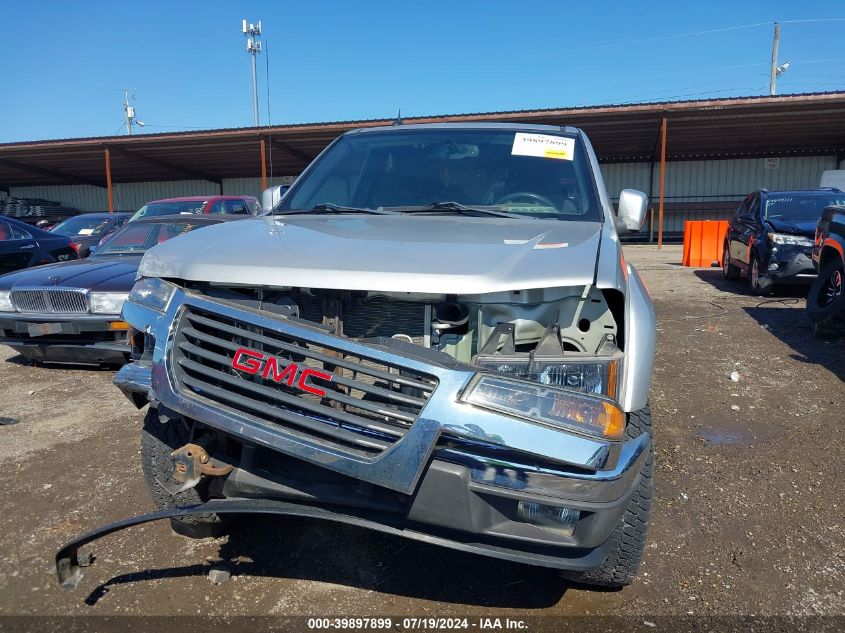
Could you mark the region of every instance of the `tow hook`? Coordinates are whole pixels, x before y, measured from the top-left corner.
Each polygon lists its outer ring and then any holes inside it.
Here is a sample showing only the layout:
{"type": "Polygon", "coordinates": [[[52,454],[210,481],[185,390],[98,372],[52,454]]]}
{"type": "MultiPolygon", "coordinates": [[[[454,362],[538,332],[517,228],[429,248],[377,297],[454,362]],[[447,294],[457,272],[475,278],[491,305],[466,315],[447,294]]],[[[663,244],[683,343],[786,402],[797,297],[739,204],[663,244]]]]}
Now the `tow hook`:
{"type": "Polygon", "coordinates": [[[215,477],[228,475],[233,469],[233,465],[214,466],[207,451],[200,445],[189,443],[171,453],[174,463],[172,479],[182,485],[174,490],[168,490],[173,494],[192,488],[198,484],[202,475],[215,477]]]}

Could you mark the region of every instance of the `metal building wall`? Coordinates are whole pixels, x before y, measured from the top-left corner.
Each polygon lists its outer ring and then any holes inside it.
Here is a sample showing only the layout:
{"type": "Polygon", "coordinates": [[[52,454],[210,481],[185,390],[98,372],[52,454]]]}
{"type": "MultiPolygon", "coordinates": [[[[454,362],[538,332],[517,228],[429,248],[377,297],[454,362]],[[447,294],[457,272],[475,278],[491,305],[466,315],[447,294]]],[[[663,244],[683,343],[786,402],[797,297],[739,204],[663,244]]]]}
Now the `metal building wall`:
{"type": "MultiPolygon", "coordinates": [[[[150,200],[185,196],[220,195],[220,187],[215,183],[202,180],[182,180],[178,181],[168,181],[113,184],[115,210],[134,211],[150,200]]],[[[88,185],[57,185],[51,186],[10,187],[10,195],[15,197],[30,198],[38,198],[58,202],[68,207],[84,211],[103,211],[108,209],[107,193],[105,189],[88,185]]],[[[261,195],[261,177],[254,178],[233,178],[223,179],[222,194],[227,195],[255,195],[260,201],[261,195]]],[[[287,184],[293,180],[289,177],[268,178],[269,185],[287,184]]]]}
{"type": "MultiPolygon", "coordinates": [[[[764,158],[668,162],[666,172],[666,200],[672,202],[689,202],[715,200],[739,200],[750,191],[764,187],[771,189],[814,188],[818,186],[823,170],[836,168],[836,156],[782,157],[777,169],[766,169],[764,158]]],[[[135,210],[149,200],[190,195],[215,195],[220,192],[217,184],[201,180],[169,181],[115,184],[115,207],[121,210],[135,210]]],[[[88,185],[59,185],[55,186],[10,187],[10,195],[18,197],[39,198],[59,202],[69,207],[85,211],[98,211],[107,209],[106,190],[88,185]]],[[[609,195],[615,201],[622,188],[634,188],[649,193],[650,163],[614,163],[602,165],[602,170],[609,195]]],[[[223,193],[229,195],[254,195],[260,199],[261,183],[259,178],[223,178],[223,193]]],[[[659,190],[659,165],[655,165],[651,194],[655,200],[659,190]]],[[[269,179],[270,184],[282,184],[290,181],[290,177],[269,179]]]]}
{"type": "MultiPolygon", "coordinates": [[[[666,200],[678,202],[695,202],[713,200],[739,200],[749,192],[762,188],[773,190],[782,189],[807,189],[819,187],[822,171],[837,168],[836,156],[780,157],[778,169],[766,169],[766,158],[687,161],[677,161],[666,163],[666,200]]],[[[615,163],[601,165],[608,193],[615,202],[622,188],[633,188],[649,193],[649,163],[615,163]]],[[[656,199],[659,192],[659,164],[655,164],[652,188],[652,198],[656,199]]]]}

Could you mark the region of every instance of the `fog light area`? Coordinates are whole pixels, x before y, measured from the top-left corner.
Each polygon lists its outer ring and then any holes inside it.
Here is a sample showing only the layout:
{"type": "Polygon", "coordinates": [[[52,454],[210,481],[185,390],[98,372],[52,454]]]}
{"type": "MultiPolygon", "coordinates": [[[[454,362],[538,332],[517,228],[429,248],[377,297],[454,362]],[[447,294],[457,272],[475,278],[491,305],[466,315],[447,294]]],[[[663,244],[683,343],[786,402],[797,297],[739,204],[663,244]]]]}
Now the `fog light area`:
{"type": "Polygon", "coordinates": [[[536,502],[520,501],[518,505],[518,517],[524,521],[564,536],[572,536],[577,522],[580,516],[580,511],[570,508],[551,506],[536,502]]]}

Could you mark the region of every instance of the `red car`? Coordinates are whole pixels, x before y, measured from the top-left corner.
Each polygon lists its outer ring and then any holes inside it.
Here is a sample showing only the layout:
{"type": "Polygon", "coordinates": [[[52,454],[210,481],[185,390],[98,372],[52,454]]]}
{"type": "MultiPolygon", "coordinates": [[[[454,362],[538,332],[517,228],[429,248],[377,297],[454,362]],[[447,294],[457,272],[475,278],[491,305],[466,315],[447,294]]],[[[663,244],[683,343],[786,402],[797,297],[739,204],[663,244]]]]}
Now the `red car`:
{"type": "Polygon", "coordinates": [[[215,196],[204,196],[182,197],[152,201],[144,205],[131,217],[130,222],[145,217],[184,214],[218,214],[241,215],[256,215],[261,211],[261,207],[257,199],[252,196],[229,196],[217,195],[215,196]]]}

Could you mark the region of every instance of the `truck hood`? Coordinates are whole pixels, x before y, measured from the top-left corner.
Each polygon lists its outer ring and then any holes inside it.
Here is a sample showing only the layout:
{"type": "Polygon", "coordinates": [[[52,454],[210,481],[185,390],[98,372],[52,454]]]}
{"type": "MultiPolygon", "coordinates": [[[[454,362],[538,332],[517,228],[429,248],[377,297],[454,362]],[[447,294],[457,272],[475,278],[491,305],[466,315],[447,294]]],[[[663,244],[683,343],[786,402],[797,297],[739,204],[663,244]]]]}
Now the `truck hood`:
{"type": "Polygon", "coordinates": [[[269,216],[209,227],[161,244],[145,254],[138,274],[235,285],[255,285],[444,294],[474,294],[532,288],[585,285],[593,282],[602,224],[592,222],[455,216],[294,215],[273,217],[269,216]]]}

